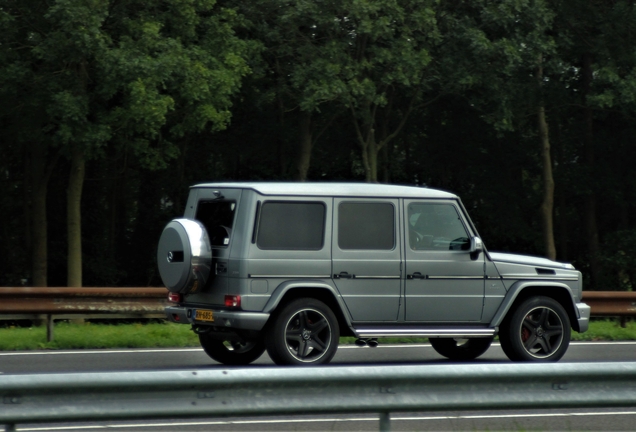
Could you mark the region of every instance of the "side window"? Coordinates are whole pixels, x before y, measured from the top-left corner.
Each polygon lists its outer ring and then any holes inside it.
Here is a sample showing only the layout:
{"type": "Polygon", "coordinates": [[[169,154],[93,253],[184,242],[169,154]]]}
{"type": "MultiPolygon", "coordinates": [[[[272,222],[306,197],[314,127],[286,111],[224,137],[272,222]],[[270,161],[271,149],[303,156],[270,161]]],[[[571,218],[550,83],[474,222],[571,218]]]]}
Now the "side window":
{"type": "Polygon", "coordinates": [[[324,242],[325,218],[326,208],[324,204],[319,202],[270,202],[263,203],[260,209],[260,217],[258,222],[256,244],[260,249],[279,250],[318,250],[322,249],[324,242]]]}
{"type": "Polygon", "coordinates": [[[233,224],[236,205],[235,201],[202,201],[198,203],[197,210],[195,218],[204,225],[208,234],[212,246],[216,246],[225,247],[229,245],[230,237],[233,224]]]}
{"type": "Polygon", "coordinates": [[[392,250],[395,246],[395,207],[390,203],[341,202],[338,209],[338,247],[343,250],[392,250]]]}
{"type": "Polygon", "coordinates": [[[411,203],[408,208],[409,222],[409,243],[411,248],[415,250],[468,250],[470,246],[470,240],[467,232],[460,218],[456,208],[450,204],[425,204],[411,203]]]}

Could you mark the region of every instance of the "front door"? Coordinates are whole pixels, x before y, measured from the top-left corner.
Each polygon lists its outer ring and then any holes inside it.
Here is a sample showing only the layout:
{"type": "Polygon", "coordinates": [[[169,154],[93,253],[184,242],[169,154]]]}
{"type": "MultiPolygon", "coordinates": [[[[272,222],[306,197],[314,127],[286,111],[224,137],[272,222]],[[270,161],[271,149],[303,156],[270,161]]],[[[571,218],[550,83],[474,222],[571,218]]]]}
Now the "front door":
{"type": "Polygon", "coordinates": [[[461,322],[479,321],[482,314],[485,284],[484,275],[484,253],[475,258],[469,253],[471,233],[468,225],[462,215],[461,209],[455,201],[417,200],[404,200],[404,214],[407,240],[406,244],[405,321],[440,322],[444,321],[461,322]]]}
{"type": "Polygon", "coordinates": [[[334,230],[332,252],[333,273],[334,281],[350,313],[353,321],[397,321],[400,302],[401,252],[402,248],[400,238],[398,234],[399,208],[397,199],[365,199],[341,198],[334,201],[334,230]]]}

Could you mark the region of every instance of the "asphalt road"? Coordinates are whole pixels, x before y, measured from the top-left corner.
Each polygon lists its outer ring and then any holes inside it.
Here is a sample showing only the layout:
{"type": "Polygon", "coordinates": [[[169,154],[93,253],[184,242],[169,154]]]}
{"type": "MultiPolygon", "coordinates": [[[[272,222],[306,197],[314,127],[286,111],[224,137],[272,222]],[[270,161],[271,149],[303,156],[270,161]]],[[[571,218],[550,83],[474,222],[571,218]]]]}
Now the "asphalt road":
{"type": "MultiPolygon", "coordinates": [[[[0,373],[13,374],[60,372],[127,371],[191,369],[228,367],[214,362],[199,348],[178,348],[174,349],[130,349],[108,350],[44,351],[18,352],[0,352],[0,373]]],[[[373,365],[399,366],[401,364],[448,364],[449,362],[435,352],[430,345],[387,345],[374,348],[341,345],[330,366],[373,365]]],[[[636,341],[634,342],[572,342],[568,351],[561,362],[636,361],[636,341]]],[[[484,363],[510,362],[496,342],[488,351],[474,362],[484,363]]],[[[261,367],[274,364],[265,353],[251,367],[261,367]]]]}
{"type": "MultiPolygon", "coordinates": [[[[393,413],[391,423],[392,431],[455,430],[560,430],[572,431],[585,430],[633,430],[636,422],[636,407],[627,409],[557,410],[546,411],[533,409],[508,411],[393,413]]],[[[154,349],[150,350],[92,350],[25,352],[0,352],[0,374],[18,374],[72,372],[142,371],[227,368],[209,359],[201,349],[154,349]]],[[[357,431],[378,431],[378,417],[371,415],[339,415],[335,416],[306,416],[259,418],[206,419],[167,421],[120,422],[62,425],[18,425],[17,431],[73,431],[107,429],[145,431],[357,431]]],[[[428,344],[418,345],[381,345],[376,348],[341,346],[331,364],[335,366],[372,365],[395,367],[406,364],[432,365],[451,363],[441,358],[428,344]]],[[[636,361],[636,342],[605,342],[579,343],[573,342],[562,362],[636,361]]],[[[497,344],[475,362],[496,364],[509,362],[497,344]]],[[[265,353],[259,360],[249,367],[260,368],[274,365],[265,353]]]]}

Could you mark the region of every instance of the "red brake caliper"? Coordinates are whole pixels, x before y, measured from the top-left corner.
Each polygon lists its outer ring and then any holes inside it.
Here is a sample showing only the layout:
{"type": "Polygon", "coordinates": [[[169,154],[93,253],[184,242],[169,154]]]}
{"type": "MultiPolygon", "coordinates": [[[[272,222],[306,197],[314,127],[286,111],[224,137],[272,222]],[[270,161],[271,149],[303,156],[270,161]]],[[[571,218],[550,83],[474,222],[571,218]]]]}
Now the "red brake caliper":
{"type": "MultiPolygon", "coordinates": [[[[521,334],[522,341],[525,342],[530,338],[531,334],[531,333],[526,327],[522,327],[521,334]]],[[[528,320],[528,317],[526,317],[525,320],[528,320]]]]}

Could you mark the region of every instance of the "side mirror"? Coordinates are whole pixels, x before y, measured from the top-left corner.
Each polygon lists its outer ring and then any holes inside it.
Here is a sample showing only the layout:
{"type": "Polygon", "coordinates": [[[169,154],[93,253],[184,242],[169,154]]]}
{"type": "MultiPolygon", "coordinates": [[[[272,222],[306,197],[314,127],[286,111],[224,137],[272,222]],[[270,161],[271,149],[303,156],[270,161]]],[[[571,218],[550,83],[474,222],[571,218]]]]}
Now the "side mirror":
{"type": "Polygon", "coordinates": [[[479,255],[483,250],[483,244],[482,240],[478,237],[471,237],[470,242],[470,247],[469,251],[471,255],[471,260],[476,260],[479,256],[479,255]]]}

